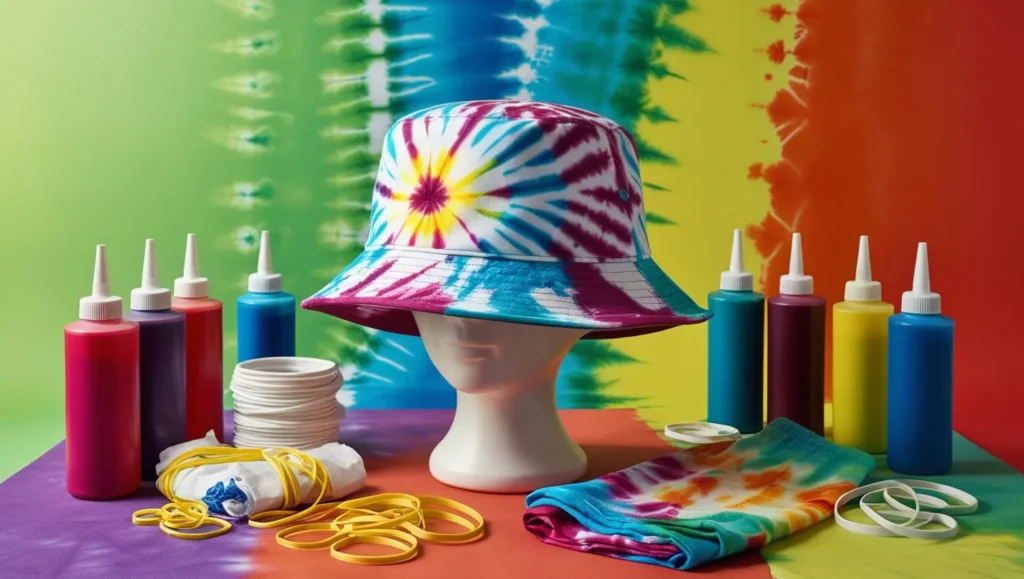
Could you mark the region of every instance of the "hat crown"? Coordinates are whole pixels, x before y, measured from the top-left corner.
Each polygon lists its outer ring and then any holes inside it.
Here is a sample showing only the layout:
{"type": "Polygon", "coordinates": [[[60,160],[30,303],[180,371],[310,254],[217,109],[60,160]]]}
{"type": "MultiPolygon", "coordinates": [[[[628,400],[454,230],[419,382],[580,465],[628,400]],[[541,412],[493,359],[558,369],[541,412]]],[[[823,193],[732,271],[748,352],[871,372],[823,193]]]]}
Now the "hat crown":
{"type": "Polygon", "coordinates": [[[462,102],[437,106],[400,118],[387,133],[373,196],[369,234],[365,248],[405,248],[454,254],[560,261],[636,260],[650,257],[637,150],[630,134],[615,122],[588,111],[551,103],[506,100],[462,102]]]}

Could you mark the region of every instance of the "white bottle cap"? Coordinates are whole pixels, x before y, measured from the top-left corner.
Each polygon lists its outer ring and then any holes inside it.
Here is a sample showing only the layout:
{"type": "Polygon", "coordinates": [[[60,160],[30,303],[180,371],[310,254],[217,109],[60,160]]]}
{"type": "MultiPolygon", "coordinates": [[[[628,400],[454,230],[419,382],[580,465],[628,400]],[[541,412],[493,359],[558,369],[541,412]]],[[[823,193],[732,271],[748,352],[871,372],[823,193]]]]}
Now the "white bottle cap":
{"type": "Polygon", "coordinates": [[[927,247],[927,243],[919,242],[913,281],[913,290],[902,293],[902,313],[923,314],[941,314],[941,299],[939,294],[930,291],[930,278],[927,247]]]}
{"type": "Polygon", "coordinates": [[[95,259],[93,284],[91,296],[82,298],[80,302],[79,318],[83,320],[91,320],[95,321],[120,319],[122,315],[122,298],[110,295],[110,290],[105,252],[105,245],[97,245],[95,259]]]}
{"type": "Polygon", "coordinates": [[[273,272],[272,266],[269,231],[262,231],[261,238],[257,273],[250,274],[248,280],[248,288],[249,292],[258,293],[274,293],[282,290],[283,285],[281,275],[273,272]]]}
{"type": "Polygon", "coordinates": [[[780,281],[780,293],[790,295],[809,295],[813,294],[813,277],[804,274],[804,268],[801,239],[800,233],[793,233],[792,238],[789,273],[781,276],[780,281]]]}
{"type": "Polygon", "coordinates": [[[882,301],[882,287],[880,282],[872,280],[868,236],[862,235],[860,240],[855,279],[846,283],[844,299],[848,301],[858,301],[865,302],[882,301]]]}
{"type": "Polygon", "coordinates": [[[751,291],[753,288],[753,276],[751,273],[744,271],[743,261],[742,238],[741,229],[735,229],[733,235],[733,242],[729,270],[721,273],[720,289],[724,290],[739,291],[751,291]]]}
{"type": "Polygon", "coordinates": [[[174,281],[174,295],[183,298],[200,298],[209,296],[208,279],[200,276],[198,257],[195,242],[195,235],[190,233],[187,236],[183,275],[174,281]]]}
{"type": "Polygon", "coordinates": [[[153,311],[170,309],[172,301],[170,289],[160,287],[157,270],[155,250],[155,243],[153,239],[146,239],[141,287],[132,290],[130,306],[133,311],[153,311]]]}

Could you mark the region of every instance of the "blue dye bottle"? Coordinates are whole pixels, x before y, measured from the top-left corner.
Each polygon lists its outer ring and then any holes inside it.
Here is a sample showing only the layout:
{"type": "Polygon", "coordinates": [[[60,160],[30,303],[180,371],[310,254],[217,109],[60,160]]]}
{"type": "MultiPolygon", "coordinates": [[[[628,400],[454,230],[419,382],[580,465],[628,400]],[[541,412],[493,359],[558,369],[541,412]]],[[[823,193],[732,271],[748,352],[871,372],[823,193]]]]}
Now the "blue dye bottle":
{"type": "Polygon", "coordinates": [[[720,290],[708,294],[709,308],[713,313],[708,329],[708,421],[733,426],[743,433],[759,432],[763,425],[763,404],[765,296],[753,290],[753,275],[743,270],[742,241],[741,231],[734,230],[730,269],[721,274],[720,290]]]}
{"type": "Polygon", "coordinates": [[[249,276],[247,293],[237,299],[237,335],[239,363],[256,358],[295,356],[295,323],[296,301],[294,296],[282,290],[282,275],[273,272],[268,231],[263,231],[261,237],[258,270],[249,276]]]}
{"type": "Polygon", "coordinates": [[[939,294],[931,292],[927,248],[927,243],[919,243],[912,290],[903,294],[901,312],[889,319],[888,374],[888,467],[897,473],[926,476],[947,474],[952,466],[953,351],[954,321],[941,314],[941,302],[939,294]]]}

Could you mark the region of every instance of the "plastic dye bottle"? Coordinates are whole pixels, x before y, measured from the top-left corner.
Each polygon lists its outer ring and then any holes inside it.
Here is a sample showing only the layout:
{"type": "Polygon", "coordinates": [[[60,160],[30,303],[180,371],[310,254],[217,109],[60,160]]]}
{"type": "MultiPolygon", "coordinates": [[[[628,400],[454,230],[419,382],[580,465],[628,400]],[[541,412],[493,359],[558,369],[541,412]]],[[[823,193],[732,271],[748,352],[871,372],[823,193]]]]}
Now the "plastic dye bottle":
{"type": "Polygon", "coordinates": [[[738,228],[733,235],[733,243],[729,270],[721,273],[720,290],[708,294],[709,308],[714,314],[708,324],[708,421],[733,426],[743,433],[753,433],[762,430],[764,412],[763,399],[764,321],[765,295],[753,291],[753,275],[743,270],[742,236],[738,228]]]}
{"type": "Polygon", "coordinates": [[[140,406],[142,457],[142,479],[148,481],[157,480],[155,468],[159,461],[159,453],[169,447],[186,441],[186,388],[185,315],[171,310],[172,295],[169,289],[160,287],[158,277],[154,241],[146,239],[141,287],[131,290],[131,307],[126,318],[140,325],[140,406]]]}
{"type": "Polygon", "coordinates": [[[255,358],[295,356],[295,319],[296,301],[294,296],[282,290],[282,276],[273,272],[272,267],[269,231],[262,231],[257,273],[251,274],[248,279],[248,292],[237,299],[237,338],[239,363],[255,358]]]}
{"type": "Polygon", "coordinates": [[[894,310],[893,305],[882,301],[882,284],[872,280],[868,237],[861,235],[855,279],[846,283],[844,301],[833,305],[832,376],[833,442],[874,454],[884,454],[886,447],[888,324],[894,310]]]}
{"type": "Polygon", "coordinates": [[[96,252],[92,295],[81,299],[79,309],[79,320],[65,326],[66,448],[66,486],[69,493],[76,498],[90,500],[104,500],[124,497],[136,491],[141,483],[140,407],[139,402],[139,325],[122,319],[122,299],[110,294],[104,245],[98,245],[96,252]]]}
{"type": "Polygon", "coordinates": [[[820,435],[824,436],[824,399],[826,300],[813,294],[813,277],[804,274],[801,238],[799,233],[793,233],[789,273],[780,277],[780,294],[768,300],[768,373],[767,388],[769,421],[783,416],[820,435]]]}
{"type": "Polygon", "coordinates": [[[903,293],[901,313],[889,318],[888,381],[888,467],[895,472],[912,475],[943,475],[952,467],[953,348],[954,321],[941,314],[941,300],[939,294],[931,292],[927,247],[927,243],[919,243],[912,291],[903,293]]]}
{"type": "Polygon", "coordinates": [[[188,441],[204,437],[212,429],[218,440],[224,442],[223,421],[223,303],[209,297],[209,282],[205,277],[200,277],[197,251],[194,234],[187,234],[183,276],[175,280],[172,310],[185,314],[186,338],[186,433],[188,441]]]}

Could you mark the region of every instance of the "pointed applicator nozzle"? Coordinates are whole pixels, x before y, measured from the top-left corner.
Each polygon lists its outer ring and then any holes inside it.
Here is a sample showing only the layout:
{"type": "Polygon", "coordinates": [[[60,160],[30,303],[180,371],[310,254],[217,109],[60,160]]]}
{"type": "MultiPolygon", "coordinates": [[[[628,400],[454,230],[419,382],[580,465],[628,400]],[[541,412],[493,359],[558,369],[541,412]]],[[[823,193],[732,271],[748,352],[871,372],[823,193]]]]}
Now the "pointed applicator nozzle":
{"type": "Polygon", "coordinates": [[[781,276],[780,283],[780,293],[791,295],[808,295],[813,294],[813,277],[804,274],[804,267],[801,237],[801,233],[793,233],[792,238],[789,273],[781,276]]]}
{"type": "Polygon", "coordinates": [[[105,245],[98,245],[96,249],[92,290],[92,298],[106,298],[110,297],[110,290],[105,249],[105,245]]]}
{"type": "Polygon", "coordinates": [[[921,241],[918,245],[912,290],[904,293],[902,297],[902,312],[917,314],[941,314],[941,299],[940,295],[931,291],[927,243],[921,241]]]}
{"type": "Polygon", "coordinates": [[[844,299],[848,301],[880,301],[882,297],[882,288],[880,282],[872,280],[868,236],[862,235],[860,240],[855,279],[846,283],[844,299]]]}
{"type": "Polygon", "coordinates": [[[249,276],[248,288],[250,292],[259,293],[271,293],[281,291],[283,286],[281,275],[273,272],[271,254],[269,231],[262,231],[260,245],[258,265],[257,272],[249,276]]]}
{"type": "Polygon", "coordinates": [[[132,290],[130,308],[136,311],[153,311],[170,309],[172,299],[170,289],[160,287],[157,270],[155,250],[155,243],[153,239],[146,239],[141,286],[132,290]]]}
{"type": "Polygon", "coordinates": [[[144,252],[143,270],[141,283],[141,287],[145,289],[159,289],[159,284],[156,267],[156,263],[154,243],[154,239],[147,239],[144,252]]]}
{"type": "Polygon", "coordinates": [[[209,296],[208,279],[200,276],[199,263],[194,234],[188,233],[186,243],[186,251],[184,261],[183,276],[175,280],[174,291],[175,296],[183,298],[198,298],[209,296]]]}
{"type": "Polygon", "coordinates": [[[258,265],[258,273],[264,275],[273,274],[270,244],[269,231],[262,231],[261,236],[258,265]]]}
{"type": "Polygon", "coordinates": [[[721,277],[720,288],[723,290],[738,291],[751,291],[753,288],[753,275],[744,271],[742,243],[742,234],[740,228],[733,231],[733,240],[731,257],[729,270],[721,273],[721,277]]]}
{"type": "Polygon", "coordinates": [[[105,245],[97,245],[95,257],[93,282],[91,295],[80,300],[79,319],[96,321],[118,319],[122,317],[122,301],[120,297],[111,295],[107,268],[105,245]]]}

